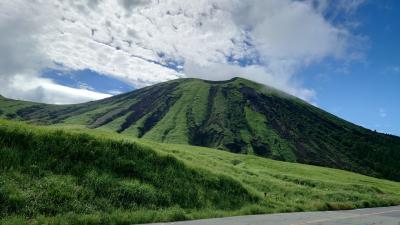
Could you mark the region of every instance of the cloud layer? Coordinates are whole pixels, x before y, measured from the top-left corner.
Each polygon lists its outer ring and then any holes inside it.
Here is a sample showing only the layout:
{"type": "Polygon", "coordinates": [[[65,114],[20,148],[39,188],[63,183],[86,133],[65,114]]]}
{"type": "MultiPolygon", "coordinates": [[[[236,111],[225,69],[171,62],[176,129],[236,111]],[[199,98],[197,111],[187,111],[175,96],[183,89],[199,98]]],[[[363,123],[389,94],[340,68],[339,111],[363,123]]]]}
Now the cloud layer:
{"type": "MultiPolygon", "coordinates": [[[[107,96],[92,91],[69,88],[59,92],[64,98],[51,99],[56,90],[50,88],[54,83],[50,80],[38,77],[41,69],[52,67],[57,63],[73,70],[90,69],[125,81],[135,86],[140,87],[180,77],[196,77],[215,80],[226,79],[236,76],[245,77],[275,87],[304,99],[311,100],[315,97],[314,91],[304,87],[301,83],[296,82],[295,75],[301,68],[329,57],[342,58],[350,52],[349,44],[354,38],[349,28],[328,20],[327,11],[332,8],[327,1],[319,0],[302,1],[288,0],[199,0],[195,1],[177,0],[88,0],[84,1],[62,0],[49,1],[43,0],[29,1],[17,0],[0,3],[0,79],[5,85],[0,88],[0,93],[12,97],[25,98],[32,95],[31,100],[62,103],[77,102],[104,97],[107,96]],[[32,87],[23,89],[14,84],[22,77],[33,82],[26,82],[32,87]],[[28,90],[40,88],[40,94],[32,94],[28,90]],[[11,94],[18,89],[19,95],[11,94]]],[[[353,0],[347,6],[357,7],[363,1],[353,0]]],[[[353,10],[349,8],[335,8],[336,11],[345,12],[353,10]]]]}

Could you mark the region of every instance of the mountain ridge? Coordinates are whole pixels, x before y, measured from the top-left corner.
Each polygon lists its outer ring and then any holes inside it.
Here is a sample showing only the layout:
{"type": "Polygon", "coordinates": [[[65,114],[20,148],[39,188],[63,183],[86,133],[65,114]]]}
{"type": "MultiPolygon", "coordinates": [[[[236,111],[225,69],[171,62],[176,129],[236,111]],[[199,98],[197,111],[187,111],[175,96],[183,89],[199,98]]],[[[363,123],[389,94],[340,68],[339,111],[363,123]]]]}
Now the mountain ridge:
{"type": "Polygon", "coordinates": [[[239,153],[256,155],[278,160],[303,163],[349,170],[377,177],[400,180],[400,169],[397,162],[400,158],[400,137],[382,134],[369,130],[348,122],[322,110],[302,100],[270,87],[241,78],[235,78],[225,81],[207,81],[191,78],[186,78],[165,82],[101,100],[81,104],[61,106],[1,100],[0,109],[8,108],[3,117],[28,121],[39,124],[68,124],[85,126],[90,129],[104,129],[134,137],[158,142],[184,144],[209,147],[239,153]]]}

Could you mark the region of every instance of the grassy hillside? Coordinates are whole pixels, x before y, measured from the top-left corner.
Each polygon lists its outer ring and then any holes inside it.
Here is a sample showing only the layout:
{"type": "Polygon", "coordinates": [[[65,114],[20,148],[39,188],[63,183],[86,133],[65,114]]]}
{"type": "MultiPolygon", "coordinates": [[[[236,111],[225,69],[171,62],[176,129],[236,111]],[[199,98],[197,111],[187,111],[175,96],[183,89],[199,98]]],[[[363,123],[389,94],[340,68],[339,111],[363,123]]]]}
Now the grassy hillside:
{"type": "Polygon", "coordinates": [[[0,120],[0,216],[2,224],[125,224],[213,217],[220,216],[294,211],[342,209],[400,204],[400,183],[387,181],[338,170],[278,161],[252,156],[241,155],[205,148],[183,145],[163,144],[142,140],[132,141],[130,136],[118,135],[103,131],[89,130],[71,126],[66,131],[56,127],[39,127],[13,122],[0,120]]]}
{"type": "Polygon", "coordinates": [[[75,105],[59,106],[38,104],[4,99],[0,99],[0,109],[4,111],[2,117],[42,124],[71,125],[82,125],[95,130],[113,131],[130,137],[164,143],[185,144],[208,147],[233,152],[260,156],[278,160],[323,166],[353,171],[367,175],[400,181],[400,138],[371,131],[345,121],[300,100],[271,88],[243,79],[237,78],[228,81],[214,82],[195,79],[181,79],[159,84],[132,92],[98,101],[75,105]]]}
{"type": "MultiPolygon", "coordinates": [[[[100,213],[110,214],[110,218],[123,215],[122,221],[130,218],[134,219],[139,216],[132,212],[138,212],[145,210],[153,210],[166,209],[165,215],[166,219],[179,219],[180,208],[189,209],[237,210],[248,204],[257,203],[259,199],[242,186],[238,181],[226,176],[213,174],[205,170],[192,168],[171,156],[159,154],[149,148],[133,143],[92,137],[86,134],[71,134],[61,131],[50,131],[11,123],[1,122],[0,129],[0,217],[20,216],[27,218],[37,218],[43,215],[50,217],[66,214],[64,219],[79,219],[78,215],[93,215],[95,220],[100,219],[105,225],[107,216],[94,215],[100,213]],[[178,218],[174,218],[175,209],[178,214],[178,218]]],[[[148,213],[142,212],[145,220],[148,213]]],[[[88,217],[88,222],[93,218],[88,217]]]]}

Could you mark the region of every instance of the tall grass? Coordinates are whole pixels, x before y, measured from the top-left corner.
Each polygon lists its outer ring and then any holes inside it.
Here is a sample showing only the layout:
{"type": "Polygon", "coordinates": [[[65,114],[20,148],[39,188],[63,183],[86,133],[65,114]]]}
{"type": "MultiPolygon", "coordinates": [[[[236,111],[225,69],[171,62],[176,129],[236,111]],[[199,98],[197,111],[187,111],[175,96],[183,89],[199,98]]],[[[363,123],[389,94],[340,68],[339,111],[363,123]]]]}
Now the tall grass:
{"type": "Polygon", "coordinates": [[[378,179],[338,170],[298,164],[281,162],[253,156],[239,155],[212,149],[182,145],[172,145],[143,141],[133,141],[124,136],[102,131],[82,130],[77,127],[71,127],[74,131],[40,127],[0,120],[0,224],[127,224],[194,219],[224,216],[282,212],[347,209],[400,204],[400,183],[378,179]]]}
{"type": "Polygon", "coordinates": [[[79,215],[106,213],[112,214],[121,211],[160,210],[169,208],[231,210],[239,209],[244,205],[257,202],[258,198],[253,195],[238,182],[227,176],[213,174],[205,170],[192,169],[172,156],[158,154],[150,149],[134,143],[107,139],[96,138],[86,134],[69,133],[62,131],[50,131],[19,125],[1,124],[0,132],[0,217],[11,217],[18,216],[24,218],[55,217],[68,213],[79,215]]]}

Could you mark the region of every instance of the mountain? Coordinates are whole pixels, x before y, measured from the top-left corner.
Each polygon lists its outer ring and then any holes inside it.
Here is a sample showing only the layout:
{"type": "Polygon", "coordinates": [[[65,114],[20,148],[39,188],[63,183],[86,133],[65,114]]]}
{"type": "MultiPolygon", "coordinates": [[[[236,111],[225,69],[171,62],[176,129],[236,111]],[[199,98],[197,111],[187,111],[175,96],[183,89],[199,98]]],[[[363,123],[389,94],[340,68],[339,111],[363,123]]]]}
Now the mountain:
{"type": "Polygon", "coordinates": [[[215,82],[196,79],[179,79],[136,90],[132,92],[97,101],[73,105],[58,106],[19,101],[2,98],[0,102],[1,116],[10,119],[23,120],[38,124],[79,125],[92,129],[114,131],[129,136],[158,142],[183,144],[210,147],[237,153],[250,154],[285,161],[317,165],[353,171],[372,176],[396,180],[400,180],[400,138],[395,136],[378,133],[347,122],[299,99],[269,87],[240,78],[235,78],[231,80],[215,82]]]}

